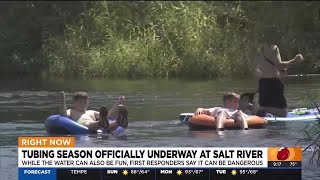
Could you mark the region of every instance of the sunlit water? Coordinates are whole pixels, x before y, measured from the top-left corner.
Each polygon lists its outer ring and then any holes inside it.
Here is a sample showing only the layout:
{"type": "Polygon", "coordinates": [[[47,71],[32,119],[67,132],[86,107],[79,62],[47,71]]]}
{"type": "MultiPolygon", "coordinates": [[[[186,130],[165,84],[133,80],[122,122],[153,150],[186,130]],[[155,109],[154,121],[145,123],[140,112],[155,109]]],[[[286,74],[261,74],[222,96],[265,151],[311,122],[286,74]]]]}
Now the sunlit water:
{"type": "MultiPolygon", "coordinates": [[[[119,94],[126,95],[129,112],[130,124],[125,136],[117,137],[110,135],[88,135],[76,136],[76,146],[83,147],[179,147],[257,147],[280,146],[298,146],[307,147],[309,143],[305,141],[300,141],[304,138],[303,130],[311,122],[299,122],[273,123],[262,129],[252,129],[248,131],[232,130],[223,132],[209,131],[190,131],[187,126],[178,121],[179,114],[183,112],[192,112],[198,107],[221,106],[221,95],[227,91],[235,91],[241,93],[255,91],[255,81],[244,80],[240,81],[223,80],[201,82],[197,81],[169,81],[163,80],[141,81],[126,81],[122,80],[114,81],[93,80],[89,81],[62,82],[58,81],[45,82],[19,81],[5,82],[6,86],[0,89],[0,159],[0,179],[6,180],[17,179],[17,136],[47,136],[43,122],[49,115],[54,114],[58,106],[57,92],[64,90],[66,92],[69,106],[72,95],[75,91],[82,90],[87,91],[90,97],[90,109],[98,109],[100,105],[105,104],[110,107],[119,94]]],[[[320,82],[313,78],[302,80],[294,79],[286,80],[286,91],[289,107],[293,108],[301,106],[300,97],[317,93],[320,89],[320,82]]],[[[309,163],[309,159],[312,152],[305,152],[303,156],[303,179],[320,179],[319,165],[309,163]]]]}

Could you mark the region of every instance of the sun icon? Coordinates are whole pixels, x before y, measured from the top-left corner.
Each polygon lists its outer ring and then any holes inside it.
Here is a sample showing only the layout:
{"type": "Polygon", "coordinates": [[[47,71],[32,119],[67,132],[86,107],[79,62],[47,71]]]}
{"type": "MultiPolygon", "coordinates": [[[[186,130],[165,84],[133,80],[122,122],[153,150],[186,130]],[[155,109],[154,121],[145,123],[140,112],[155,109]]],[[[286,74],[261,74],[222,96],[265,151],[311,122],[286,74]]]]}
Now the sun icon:
{"type": "Polygon", "coordinates": [[[126,176],[128,175],[128,171],[126,170],[127,169],[123,170],[122,174],[126,176]]]}
{"type": "Polygon", "coordinates": [[[182,175],[182,171],[179,169],[180,170],[176,170],[178,171],[176,172],[178,176],[181,176],[182,175]]]}
{"type": "Polygon", "coordinates": [[[231,173],[234,177],[237,173],[237,171],[236,170],[232,170],[231,173]]]}

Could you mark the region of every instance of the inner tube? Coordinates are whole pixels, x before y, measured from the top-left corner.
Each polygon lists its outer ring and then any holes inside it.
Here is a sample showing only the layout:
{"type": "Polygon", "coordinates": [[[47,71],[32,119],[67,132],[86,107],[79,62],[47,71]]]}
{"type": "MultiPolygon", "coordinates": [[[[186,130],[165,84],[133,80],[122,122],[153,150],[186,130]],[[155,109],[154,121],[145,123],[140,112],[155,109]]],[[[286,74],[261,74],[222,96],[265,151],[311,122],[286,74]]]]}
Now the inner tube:
{"type": "MultiPolygon", "coordinates": [[[[65,116],[59,115],[51,115],[45,120],[45,124],[46,130],[48,134],[54,134],[61,135],[59,134],[68,135],[85,134],[89,134],[94,132],[89,131],[88,127],[87,127],[76,122],[65,116]]],[[[125,131],[125,128],[124,128],[120,126],[118,128],[111,132],[113,134],[119,134],[125,131]]],[[[109,122],[112,122],[112,120],[109,120],[109,122]]]]}
{"type": "MultiPolygon", "coordinates": [[[[188,119],[187,123],[190,129],[193,130],[209,130],[216,129],[216,121],[214,117],[208,115],[202,114],[201,115],[193,116],[188,119]]],[[[264,119],[258,116],[250,116],[246,119],[249,128],[260,128],[264,127],[267,123],[267,120],[264,119]]],[[[224,128],[227,129],[238,129],[240,128],[236,126],[233,119],[228,119],[224,120],[224,128]]]]}

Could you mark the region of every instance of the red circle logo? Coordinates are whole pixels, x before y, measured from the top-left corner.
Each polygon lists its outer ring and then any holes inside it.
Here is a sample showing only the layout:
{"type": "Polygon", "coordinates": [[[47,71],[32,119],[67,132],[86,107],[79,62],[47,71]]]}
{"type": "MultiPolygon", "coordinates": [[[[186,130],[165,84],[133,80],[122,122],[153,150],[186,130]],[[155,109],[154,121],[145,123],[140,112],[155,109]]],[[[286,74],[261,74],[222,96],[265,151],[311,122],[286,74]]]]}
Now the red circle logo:
{"type": "Polygon", "coordinates": [[[283,148],[279,148],[277,155],[277,159],[280,160],[284,161],[285,160],[289,158],[290,154],[290,152],[287,147],[281,147],[283,148]]]}

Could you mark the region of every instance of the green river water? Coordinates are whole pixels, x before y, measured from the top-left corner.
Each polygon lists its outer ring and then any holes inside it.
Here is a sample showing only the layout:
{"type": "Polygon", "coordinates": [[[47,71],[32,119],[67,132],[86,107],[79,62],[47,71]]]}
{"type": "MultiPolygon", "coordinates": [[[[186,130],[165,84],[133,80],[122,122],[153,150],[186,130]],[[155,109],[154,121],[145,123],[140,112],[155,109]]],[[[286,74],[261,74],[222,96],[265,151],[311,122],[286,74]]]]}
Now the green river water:
{"type": "MultiPolygon", "coordinates": [[[[130,121],[126,136],[119,138],[107,135],[100,137],[93,135],[77,136],[75,146],[84,147],[170,147],[256,147],[281,146],[301,146],[305,148],[310,143],[300,140],[304,137],[303,130],[310,122],[296,122],[276,123],[269,125],[263,129],[252,129],[248,131],[234,130],[218,133],[214,131],[190,131],[187,126],[178,121],[179,114],[183,112],[192,112],[198,107],[222,106],[221,97],[225,91],[234,91],[239,93],[255,91],[256,83],[253,79],[237,80],[211,80],[207,81],[173,80],[100,80],[47,81],[43,82],[35,80],[22,80],[1,80],[0,95],[0,159],[0,180],[18,179],[17,156],[17,137],[34,135],[43,136],[47,135],[43,123],[48,116],[55,113],[58,106],[57,93],[61,91],[66,91],[67,100],[69,107],[73,92],[81,90],[86,91],[90,97],[90,109],[97,109],[104,104],[111,107],[118,95],[125,95],[127,100],[130,121]]],[[[300,98],[320,91],[320,80],[318,77],[304,78],[298,77],[285,79],[287,100],[290,108],[295,108],[301,106],[300,98]]],[[[312,152],[304,152],[303,157],[303,179],[320,179],[319,166],[308,162],[312,152]]]]}

